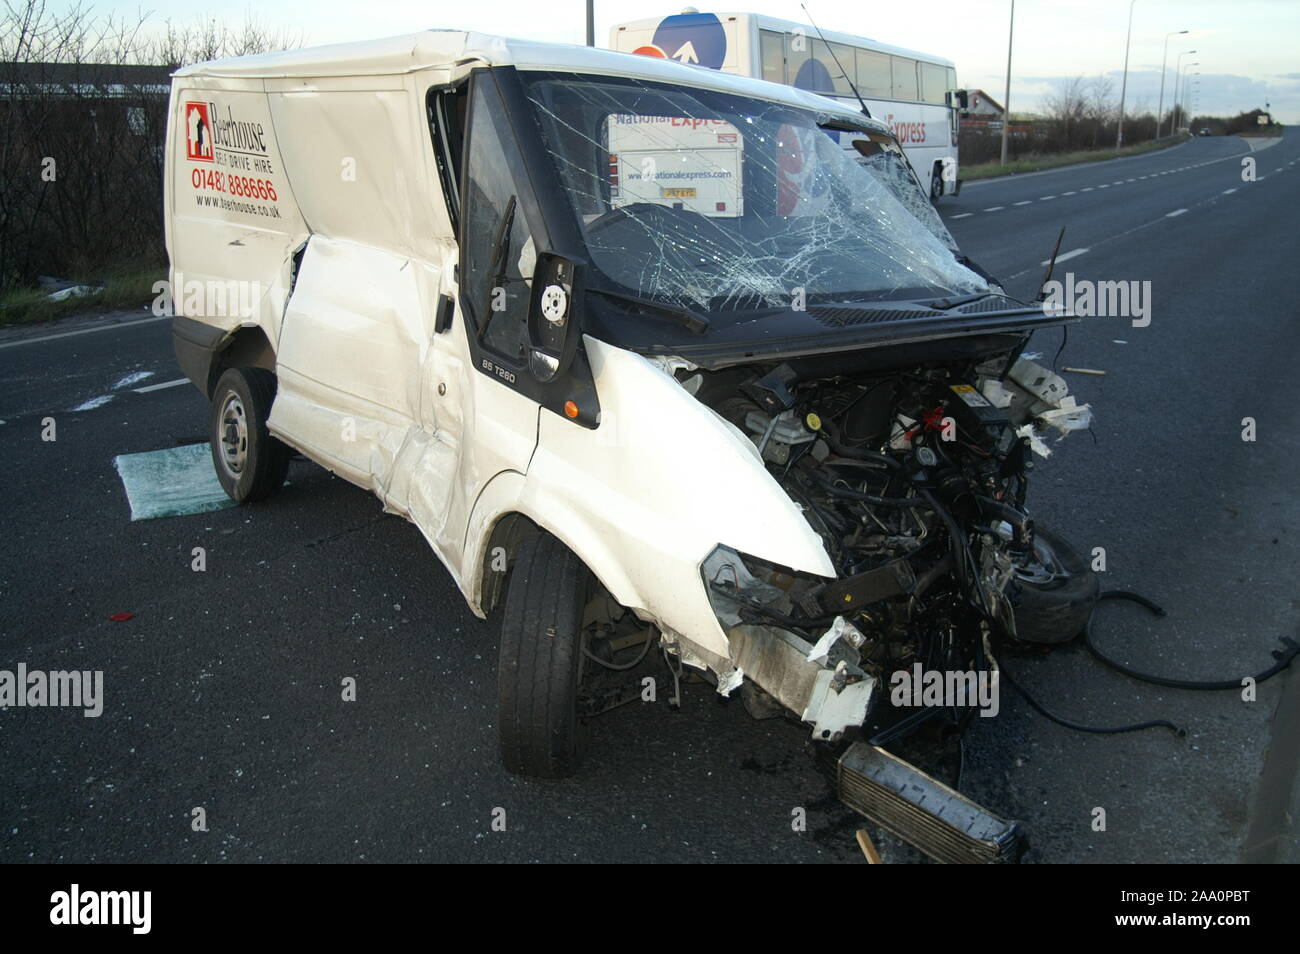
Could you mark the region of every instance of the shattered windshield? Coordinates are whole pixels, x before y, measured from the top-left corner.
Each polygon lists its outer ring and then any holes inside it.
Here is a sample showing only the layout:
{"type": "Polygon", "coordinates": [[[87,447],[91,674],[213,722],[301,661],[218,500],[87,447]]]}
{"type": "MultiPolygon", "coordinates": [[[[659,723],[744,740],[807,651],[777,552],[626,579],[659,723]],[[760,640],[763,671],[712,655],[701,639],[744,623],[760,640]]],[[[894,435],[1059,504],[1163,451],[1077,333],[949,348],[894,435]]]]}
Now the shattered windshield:
{"type": "Polygon", "coordinates": [[[593,266],[618,289],[644,299],[673,302],[710,311],[790,306],[794,302],[894,300],[989,292],[988,284],[956,260],[955,246],[892,138],[880,132],[826,124],[828,117],[807,109],[730,94],[632,79],[559,73],[525,74],[526,87],[565,193],[581,225],[593,266]]]}

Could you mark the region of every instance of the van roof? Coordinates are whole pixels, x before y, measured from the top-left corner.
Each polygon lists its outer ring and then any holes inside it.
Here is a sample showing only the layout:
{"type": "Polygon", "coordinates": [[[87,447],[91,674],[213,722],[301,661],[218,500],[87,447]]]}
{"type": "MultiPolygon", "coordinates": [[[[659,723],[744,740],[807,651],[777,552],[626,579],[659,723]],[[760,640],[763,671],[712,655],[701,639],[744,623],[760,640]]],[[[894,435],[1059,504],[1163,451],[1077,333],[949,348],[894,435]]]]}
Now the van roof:
{"type": "MultiPolygon", "coordinates": [[[[531,70],[559,70],[640,78],[731,92],[827,112],[861,121],[865,119],[859,112],[835,100],[787,86],[662,59],[576,45],[538,42],[464,31],[428,30],[399,36],[203,62],[176,70],[175,77],[288,78],[394,75],[425,69],[448,68],[478,61],[490,66],[509,65],[531,70]]],[[[888,127],[877,121],[872,124],[885,131],[888,127]]]]}

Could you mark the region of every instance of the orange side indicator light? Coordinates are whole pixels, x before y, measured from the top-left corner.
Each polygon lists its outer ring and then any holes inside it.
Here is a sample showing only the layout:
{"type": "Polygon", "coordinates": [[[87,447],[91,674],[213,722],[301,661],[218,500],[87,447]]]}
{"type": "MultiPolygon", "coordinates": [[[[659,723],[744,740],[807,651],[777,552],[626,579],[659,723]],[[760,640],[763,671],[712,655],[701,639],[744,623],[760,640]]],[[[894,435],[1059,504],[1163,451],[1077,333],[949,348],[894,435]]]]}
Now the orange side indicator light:
{"type": "Polygon", "coordinates": [[[564,411],[567,416],[572,419],[576,419],[579,414],[579,409],[577,404],[572,400],[567,400],[564,405],[564,411]]]}

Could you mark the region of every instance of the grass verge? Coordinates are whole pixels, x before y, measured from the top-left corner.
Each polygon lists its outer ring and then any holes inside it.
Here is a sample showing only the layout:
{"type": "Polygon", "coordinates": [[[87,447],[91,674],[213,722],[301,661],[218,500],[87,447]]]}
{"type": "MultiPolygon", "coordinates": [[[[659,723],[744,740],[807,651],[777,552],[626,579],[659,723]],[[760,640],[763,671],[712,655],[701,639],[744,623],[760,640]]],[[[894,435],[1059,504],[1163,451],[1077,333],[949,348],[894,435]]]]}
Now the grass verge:
{"type": "Polygon", "coordinates": [[[994,162],[960,167],[962,181],[970,181],[998,176],[1020,174],[1070,165],[1100,161],[1142,154],[1170,147],[1186,141],[1186,137],[1179,136],[1149,141],[1116,149],[1087,150],[1049,155],[1032,156],[1011,161],[1004,165],[994,162]]]}
{"type": "Polygon", "coordinates": [[[51,301],[43,290],[16,290],[0,293],[0,326],[37,323],[75,315],[89,314],[140,307],[151,303],[155,296],[153,284],[167,277],[163,268],[135,270],[127,269],[98,278],[105,283],[104,288],[94,294],[69,297],[59,301],[51,301]]]}

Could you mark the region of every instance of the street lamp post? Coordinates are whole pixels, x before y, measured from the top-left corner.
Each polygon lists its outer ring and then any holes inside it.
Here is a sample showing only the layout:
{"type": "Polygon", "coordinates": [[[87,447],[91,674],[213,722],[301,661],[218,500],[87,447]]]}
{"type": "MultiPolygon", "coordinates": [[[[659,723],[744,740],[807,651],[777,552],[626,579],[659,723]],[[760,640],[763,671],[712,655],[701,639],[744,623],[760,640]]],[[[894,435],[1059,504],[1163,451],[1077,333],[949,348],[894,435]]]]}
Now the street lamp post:
{"type": "Polygon", "coordinates": [[[1004,93],[1004,101],[1003,106],[1004,112],[1001,135],[1000,165],[1006,165],[1008,156],[1008,128],[1010,120],[1009,100],[1010,92],[1012,52],[1012,45],[1014,30],[1014,20],[1015,0],[1011,0],[1010,19],[1008,41],[1007,72],[1004,93]]]}
{"type": "MultiPolygon", "coordinates": [[[[1199,75],[1199,73],[1196,74],[1185,72],[1182,77],[1181,91],[1179,105],[1179,109],[1184,122],[1190,127],[1190,118],[1187,114],[1187,105],[1188,95],[1191,85],[1191,77],[1199,75]]],[[[1185,65],[1185,70],[1190,70],[1192,67],[1200,65],[1198,62],[1185,65]]]]}
{"type": "MultiPolygon", "coordinates": [[[[1184,85],[1182,112],[1187,120],[1190,128],[1190,116],[1188,104],[1193,101],[1194,94],[1199,91],[1199,80],[1192,80],[1191,77],[1201,75],[1198,73],[1189,74],[1184,85]]],[[[1189,64],[1192,65],[1200,65],[1198,64],[1189,64]]]]}
{"type": "Polygon", "coordinates": [[[1122,148],[1123,140],[1123,127],[1126,97],[1127,74],[1131,41],[1131,32],[1134,7],[1137,0],[1130,0],[1130,9],[1128,19],[1128,27],[1126,35],[1126,44],[1124,66],[1117,129],[1116,149],[1122,148]]]}
{"type": "Polygon", "coordinates": [[[1166,34],[1162,59],[1161,84],[1159,105],[1157,115],[1157,139],[1159,139],[1162,126],[1163,114],[1163,97],[1167,68],[1167,50],[1169,38],[1175,35],[1188,34],[1189,30],[1181,30],[1166,34]]]}
{"type": "Polygon", "coordinates": [[[586,0],[586,46],[594,48],[595,44],[594,11],[594,0],[586,0]]]}
{"type": "Polygon", "coordinates": [[[1174,104],[1174,115],[1171,119],[1171,133],[1177,131],[1177,124],[1176,124],[1178,105],[1178,94],[1181,75],[1181,60],[1183,56],[1195,54],[1196,50],[1180,52],[1176,59],[1176,72],[1174,94],[1173,100],[1174,104]]]}

